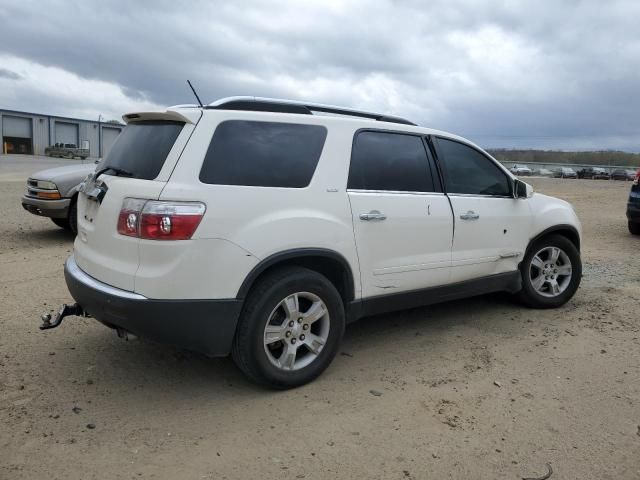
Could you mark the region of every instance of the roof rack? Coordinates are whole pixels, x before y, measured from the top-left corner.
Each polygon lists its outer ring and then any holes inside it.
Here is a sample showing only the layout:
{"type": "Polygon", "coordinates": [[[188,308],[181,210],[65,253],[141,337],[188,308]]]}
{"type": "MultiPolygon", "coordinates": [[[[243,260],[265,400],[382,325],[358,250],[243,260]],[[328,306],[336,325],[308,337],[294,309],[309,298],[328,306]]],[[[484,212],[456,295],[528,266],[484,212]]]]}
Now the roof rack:
{"type": "Polygon", "coordinates": [[[220,99],[205,106],[206,109],[257,111],[302,114],[307,114],[311,115],[314,111],[332,114],[361,117],[384,122],[412,125],[416,126],[416,124],[408,120],[398,117],[335,106],[279,99],[245,96],[234,96],[220,99]]]}

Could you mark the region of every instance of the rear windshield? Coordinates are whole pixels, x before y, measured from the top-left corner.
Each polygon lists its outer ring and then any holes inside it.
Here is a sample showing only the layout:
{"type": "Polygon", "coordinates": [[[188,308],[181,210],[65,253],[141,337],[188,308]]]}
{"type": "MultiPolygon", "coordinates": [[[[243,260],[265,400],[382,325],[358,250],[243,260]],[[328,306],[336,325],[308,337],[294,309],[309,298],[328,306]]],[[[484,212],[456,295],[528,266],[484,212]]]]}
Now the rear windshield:
{"type": "Polygon", "coordinates": [[[168,155],[185,123],[172,121],[142,121],[128,124],[120,134],[113,145],[101,168],[113,167],[131,172],[133,178],[151,180],[157,177],[168,155]]]}

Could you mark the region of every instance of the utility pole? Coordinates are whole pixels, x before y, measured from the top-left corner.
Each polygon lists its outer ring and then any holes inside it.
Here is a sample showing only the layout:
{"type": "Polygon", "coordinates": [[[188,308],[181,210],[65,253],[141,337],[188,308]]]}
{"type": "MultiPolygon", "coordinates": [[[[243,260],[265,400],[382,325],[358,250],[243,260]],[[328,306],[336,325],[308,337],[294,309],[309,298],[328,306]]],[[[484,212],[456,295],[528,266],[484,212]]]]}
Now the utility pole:
{"type": "Polygon", "coordinates": [[[102,158],[102,153],[101,134],[101,122],[102,114],[99,114],[98,121],[98,154],[99,158],[102,158]]]}

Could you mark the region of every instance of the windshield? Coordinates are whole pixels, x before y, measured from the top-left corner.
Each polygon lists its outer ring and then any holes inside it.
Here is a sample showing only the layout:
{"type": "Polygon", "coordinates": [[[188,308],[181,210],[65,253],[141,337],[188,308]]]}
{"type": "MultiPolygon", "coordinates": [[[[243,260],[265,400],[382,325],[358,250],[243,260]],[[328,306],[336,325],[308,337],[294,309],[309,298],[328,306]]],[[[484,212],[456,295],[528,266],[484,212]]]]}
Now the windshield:
{"type": "Polygon", "coordinates": [[[111,168],[130,172],[132,178],[152,180],[157,177],[168,155],[185,123],[172,121],[142,121],[128,124],[118,137],[106,159],[100,169],[111,168]]]}

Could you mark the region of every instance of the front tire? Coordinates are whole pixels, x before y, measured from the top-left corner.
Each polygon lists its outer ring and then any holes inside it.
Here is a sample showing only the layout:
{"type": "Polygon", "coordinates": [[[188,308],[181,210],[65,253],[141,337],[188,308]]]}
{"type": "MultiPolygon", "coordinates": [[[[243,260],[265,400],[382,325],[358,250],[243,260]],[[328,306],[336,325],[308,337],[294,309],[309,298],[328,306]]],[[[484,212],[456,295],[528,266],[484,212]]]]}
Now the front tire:
{"type": "Polygon", "coordinates": [[[51,218],[52,222],[57,226],[66,230],[70,231],[70,227],[68,218],[51,218]]]}
{"type": "Polygon", "coordinates": [[[629,221],[628,224],[628,228],[630,233],[634,235],[640,235],[640,222],[633,222],[629,221]]]}
{"type": "Polygon", "coordinates": [[[312,381],[326,369],[337,353],[345,329],[345,314],[342,299],[335,287],[326,277],[314,271],[299,267],[288,267],[274,271],[258,281],[249,294],[239,321],[232,349],[232,356],[237,366],[254,382],[271,388],[284,389],[296,387],[312,381]]]}
{"type": "Polygon", "coordinates": [[[564,304],[573,297],[579,286],[582,274],[582,265],[579,251],[573,243],[565,237],[560,235],[550,235],[534,242],[529,248],[520,266],[522,278],[522,289],[519,293],[520,300],[526,305],[532,308],[555,308],[564,304]]]}

